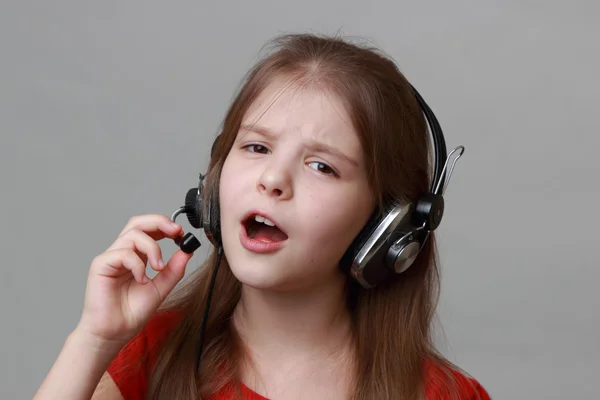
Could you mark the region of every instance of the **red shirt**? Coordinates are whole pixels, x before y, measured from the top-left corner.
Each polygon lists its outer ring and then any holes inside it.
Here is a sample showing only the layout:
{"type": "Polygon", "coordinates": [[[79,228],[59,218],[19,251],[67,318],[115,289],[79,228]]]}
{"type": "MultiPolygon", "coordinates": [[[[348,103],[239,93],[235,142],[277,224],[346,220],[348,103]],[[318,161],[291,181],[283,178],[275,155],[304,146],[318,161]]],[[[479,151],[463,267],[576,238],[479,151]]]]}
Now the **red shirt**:
{"type": "MultiPolygon", "coordinates": [[[[121,350],[109,366],[107,371],[115,382],[125,400],[146,400],[147,386],[152,364],[156,361],[159,348],[156,344],[164,340],[169,332],[167,328],[175,322],[174,314],[166,313],[157,313],[140,333],[121,350]],[[145,359],[144,363],[140,364],[136,374],[127,374],[120,370],[141,359],[145,359]],[[142,358],[145,354],[148,358],[142,358]]],[[[454,372],[460,393],[459,398],[465,400],[490,400],[490,396],[482,386],[474,379],[463,375],[458,372],[454,372]]],[[[443,373],[431,364],[427,364],[429,377],[426,387],[426,400],[443,400],[438,393],[442,389],[443,379],[443,373]]],[[[269,400],[256,393],[241,383],[242,394],[245,400],[269,400]]],[[[229,400],[230,398],[226,390],[214,395],[210,400],[229,400]]]]}

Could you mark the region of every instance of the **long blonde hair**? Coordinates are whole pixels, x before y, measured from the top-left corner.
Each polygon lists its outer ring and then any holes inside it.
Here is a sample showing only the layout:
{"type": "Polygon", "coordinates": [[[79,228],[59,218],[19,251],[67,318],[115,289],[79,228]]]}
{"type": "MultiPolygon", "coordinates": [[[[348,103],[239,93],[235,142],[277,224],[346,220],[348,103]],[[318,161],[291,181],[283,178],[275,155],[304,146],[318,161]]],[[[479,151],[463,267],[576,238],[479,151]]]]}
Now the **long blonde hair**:
{"type": "MultiPolygon", "coordinates": [[[[302,77],[333,92],[344,102],[362,144],[371,185],[379,206],[384,207],[392,200],[411,201],[429,190],[432,178],[430,163],[430,143],[425,119],[408,82],[393,62],[376,49],[351,43],[340,38],[305,34],[282,35],[271,42],[273,50],[250,71],[226,114],[218,142],[206,176],[207,197],[218,193],[218,184],[223,164],[238,132],[244,115],[254,100],[274,78],[279,76],[302,77]]],[[[387,281],[373,289],[365,290],[349,279],[348,304],[352,318],[356,369],[352,399],[422,399],[427,378],[425,363],[430,363],[443,373],[439,380],[448,379],[447,396],[453,392],[450,378],[453,365],[442,357],[434,347],[431,328],[438,296],[439,276],[433,233],[413,265],[408,271],[387,281]]],[[[183,316],[161,346],[158,360],[154,368],[148,395],[153,400],[208,398],[225,386],[239,387],[239,362],[244,356],[244,347],[231,321],[232,314],[240,298],[241,284],[233,275],[224,256],[217,274],[200,367],[196,370],[194,364],[211,271],[216,255],[214,251],[208,259],[170,298],[166,309],[176,310],[183,316]]]]}

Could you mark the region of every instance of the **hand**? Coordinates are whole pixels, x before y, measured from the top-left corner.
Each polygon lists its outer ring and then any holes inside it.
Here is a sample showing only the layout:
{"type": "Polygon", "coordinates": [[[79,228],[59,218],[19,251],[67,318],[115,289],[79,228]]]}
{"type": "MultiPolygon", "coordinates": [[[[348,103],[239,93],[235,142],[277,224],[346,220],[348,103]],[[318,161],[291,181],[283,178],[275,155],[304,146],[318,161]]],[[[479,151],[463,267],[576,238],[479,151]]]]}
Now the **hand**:
{"type": "Polygon", "coordinates": [[[116,240],[107,250],[94,258],[89,272],[83,312],[77,330],[102,341],[125,344],[142,329],[167,296],[184,275],[185,268],[192,255],[177,250],[166,264],[162,258],[162,253],[157,241],[166,238],[174,239],[183,235],[182,228],[163,215],[142,215],[131,218],[116,240]],[[158,273],[152,280],[146,276],[146,266],[147,262],[158,273]]]}

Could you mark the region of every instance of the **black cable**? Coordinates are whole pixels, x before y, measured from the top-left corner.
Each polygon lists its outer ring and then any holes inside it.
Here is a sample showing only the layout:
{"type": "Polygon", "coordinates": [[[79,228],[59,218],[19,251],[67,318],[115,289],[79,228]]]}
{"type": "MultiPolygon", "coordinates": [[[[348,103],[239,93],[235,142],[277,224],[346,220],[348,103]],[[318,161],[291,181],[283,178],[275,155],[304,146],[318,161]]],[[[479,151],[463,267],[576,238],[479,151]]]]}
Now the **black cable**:
{"type": "Polygon", "coordinates": [[[216,259],[212,274],[208,292],[204,314],[201,328],[199,344],[197,352],[196,362],[196,366],[195,370],[199,372],[200,363],[202,355],[204,340],[209,313],[212,296],[216,280],[218,269],[220,265],[223,252],[222,246],[218,246],[216,259]]]}

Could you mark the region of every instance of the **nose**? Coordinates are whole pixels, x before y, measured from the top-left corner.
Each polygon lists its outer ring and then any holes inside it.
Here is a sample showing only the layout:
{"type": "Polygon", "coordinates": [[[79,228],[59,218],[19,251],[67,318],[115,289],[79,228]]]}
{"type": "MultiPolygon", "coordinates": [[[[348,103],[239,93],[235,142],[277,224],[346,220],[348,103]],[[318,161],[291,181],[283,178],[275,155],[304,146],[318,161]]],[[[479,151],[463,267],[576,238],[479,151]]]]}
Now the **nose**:
{"type": "Polygon", "coordinates": [[[261,193],[277,199],[278,200],[285,200],[290,199],[293,195],[292,173],[291,173],[290,168],[285,161],[283,162],[272,159],[265,167],[257,182],[257,190],[261,193]]]}

